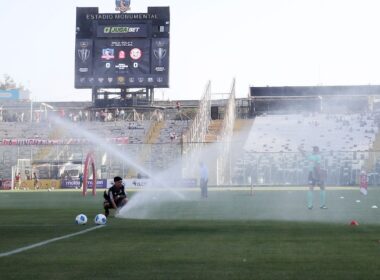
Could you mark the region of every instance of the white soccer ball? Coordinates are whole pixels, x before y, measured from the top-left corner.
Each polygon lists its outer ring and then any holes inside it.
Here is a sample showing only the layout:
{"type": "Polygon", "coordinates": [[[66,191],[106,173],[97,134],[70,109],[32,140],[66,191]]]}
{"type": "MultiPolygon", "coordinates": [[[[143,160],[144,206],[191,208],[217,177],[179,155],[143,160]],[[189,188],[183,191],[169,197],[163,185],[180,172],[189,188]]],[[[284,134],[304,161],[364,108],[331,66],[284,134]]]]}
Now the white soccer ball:
{"type": "Polygon", "coordinates": [[[80,214],[76,216],[75,220],[76,224],[83,225],[87,223],[87,216],[83,214],[80,214]]]}
{"type": "Polygon", "coordinates": [[[94,220],[95,224],[100,225],[105,225],[107,221],[107,219],[105,215],[101,214],[98,214],[96,215],[94,220]]]}

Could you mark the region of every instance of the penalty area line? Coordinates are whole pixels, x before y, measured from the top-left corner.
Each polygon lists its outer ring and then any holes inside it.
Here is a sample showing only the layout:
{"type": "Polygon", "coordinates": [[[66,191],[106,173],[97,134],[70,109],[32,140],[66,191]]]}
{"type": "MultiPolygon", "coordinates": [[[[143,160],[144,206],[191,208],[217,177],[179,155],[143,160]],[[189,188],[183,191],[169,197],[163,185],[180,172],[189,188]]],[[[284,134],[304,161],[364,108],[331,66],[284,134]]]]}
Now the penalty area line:
{"type": "Polygon", "coordinates": [[[2,253],[0,253],[0,258],[9,256],[25,251],[38,247],[43,246],[50,243],[61,240],[69,238],[75,236],[79,235],[104,227],[104,225],[100,225],[87,229],[74,233],[51,239],[37,243],[27,246],[23,247],[10,251],[2,253]]]}

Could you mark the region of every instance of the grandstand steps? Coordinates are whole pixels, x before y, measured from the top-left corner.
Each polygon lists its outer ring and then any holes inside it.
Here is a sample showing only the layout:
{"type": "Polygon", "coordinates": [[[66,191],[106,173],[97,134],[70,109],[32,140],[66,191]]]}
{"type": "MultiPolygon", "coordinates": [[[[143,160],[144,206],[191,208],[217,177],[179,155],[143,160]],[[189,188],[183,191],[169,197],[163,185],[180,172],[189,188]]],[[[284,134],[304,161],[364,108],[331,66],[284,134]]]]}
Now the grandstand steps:
{"type": "Polygon", "coordinates": [[[231,156],[231,166],[233,173],[237,174],[243,172],[242,166],[242,162],[241,162],[244,157],[245,152],[243,148],[248,137],[255,120],[253,119],[236,119],[234,125],[232,140],[232,144],[231,149],[232,149],[231,156]]]}
{"type": "Polygon", "coordinates": [[[232,140],[234,142],[241,142],[241,145],[238,145],[240,149],[244,144],[248,136],[253,125],[255,120],[253,119],[236,119],[234,125],[232,140]]]}
{"type": "Polygon", "coordinates": [[[208,143],[216,142],[221,131],[222,130],[223,120],[211,120],[211,121],[208,127],[207,132],[205,139],[205,142],[208,143]]]}
{"type": "Polygon", "coordinates": [[[235,132],[233,133],[241,131],[245,131],[249,132],[250,129],[253,124],[254,120],[255,119],[236,119],[235,122],[233,131],[235,132]]]}
{"type": "MultiPolygon", "coordinates": [[[[142,150],[140,153],[138,161],[140,165],[142,165],[147,162],[147,159],[151,152],[151,145],[148,144],[152,144],[156,143],[159,137],[161,129],[163,129],[165,122],[163,121],[153,121],[145,137],[144,144],[146,144],[147,145],[142,145],[142,150]]],[[[138,172],[138,171],[132,168],[127,171],[128,172],[127,176],[130,177],[136,177],[138,172]]]]}
{"type": "Polygon", "coordinates": [[[153,122],[146,136],[146,138],[144,142],[148,144],[152,144],[156,143],[158,139],[162,128],[164,127],[165,123],[164,121],[159,121],[157,122],[153,122]]]}
{"type": "Polygon", "coordinates": [[[377,133],[376,134],[375,139],[372,146],[372,149],[370,149],[368,157],[364,164],[364,169],[368,172],[369,172],[376,169],[376,164],[378,156],[377,155],[380,150],[380,132],[379,132],[377,133]]]}
{"type": "MultiPolygon", "coordinates": [[[[218,137],[219,136],[222,129],[223,121],[224,120],[212,120],[209,125],[208,128],[208,132],[206,135],[206,142],[213,142],[217,141],[218,137]]],[[[248,133],[250,128],[252,125],[254,120],[250,119],[237,119],[235,122],[233,131],[235,132],[233,133],[245,131],[248,133]]]]}
{"type": "Polygon", "coordinates": [[[375,140],[374,140],[372,149],[375,151],[379,151],[380,149],[380,133],[379,131],[376,135],[375,140]]]}
{"type": "MultiPolygon", "coordinates": [[[[51,153],[54,149],[55,148],[53,145],[50,145],[46,146],[42,147],[44,148],[39,149],[37,153],[33,159],[38,161],[46,159],[51,153]]],[[[52,140],[55,139],[59,139],[63,136],[63,132],[60,128],[56,128],[49,134],[48,138],[52,140]]]]}

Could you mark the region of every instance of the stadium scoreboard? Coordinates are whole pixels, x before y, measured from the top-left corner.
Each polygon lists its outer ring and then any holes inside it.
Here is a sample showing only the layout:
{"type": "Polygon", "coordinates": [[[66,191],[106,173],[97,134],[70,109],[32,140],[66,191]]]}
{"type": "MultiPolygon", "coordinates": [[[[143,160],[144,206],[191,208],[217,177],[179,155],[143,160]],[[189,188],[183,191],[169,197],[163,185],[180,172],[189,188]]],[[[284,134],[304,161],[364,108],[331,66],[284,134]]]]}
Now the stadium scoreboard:
{"type": "Polygon", "coordinates": [[[152,88],[169,88],[169,37],[170,17],[169,7],[148,7],[148,13],[98,13],[98,8],[78,8],[76,16],[75,72],[75,88],[141,88],[145,87],[152,88]]]}

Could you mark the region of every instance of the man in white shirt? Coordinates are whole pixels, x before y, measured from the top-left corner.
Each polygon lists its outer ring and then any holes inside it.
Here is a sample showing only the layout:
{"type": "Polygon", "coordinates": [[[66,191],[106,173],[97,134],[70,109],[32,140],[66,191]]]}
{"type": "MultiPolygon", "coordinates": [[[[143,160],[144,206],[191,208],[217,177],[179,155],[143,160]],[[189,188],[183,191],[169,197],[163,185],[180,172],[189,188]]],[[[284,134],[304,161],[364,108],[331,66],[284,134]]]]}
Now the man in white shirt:
{"type": "Polygon", "coordinates": [[[208,185],[207,187],[208,181],[208,169],[204,162],[201,162],[199,163],[200,167],[200,179],[201,197],[203,198],[207,198],[208,196],[208,185]]]}

